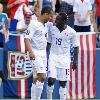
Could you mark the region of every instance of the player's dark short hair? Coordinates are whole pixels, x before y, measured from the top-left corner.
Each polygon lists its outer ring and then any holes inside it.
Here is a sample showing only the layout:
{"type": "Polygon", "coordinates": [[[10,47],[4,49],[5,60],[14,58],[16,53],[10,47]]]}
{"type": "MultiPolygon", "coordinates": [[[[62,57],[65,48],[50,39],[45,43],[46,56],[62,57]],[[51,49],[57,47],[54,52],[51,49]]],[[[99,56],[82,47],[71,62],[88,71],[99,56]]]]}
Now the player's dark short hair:
{"type": "Polygon", "coordinates": [[[44,7],[43,7],[41,12],[41,16],[42,15],[45,13],[49,14],[52,10],[53,11],[52,7],[48,6],[44,7]]]}
{"type": "Polygon", "coordinates": [[[66,22],[68,18],[67,14],[63,12],[61,12],[60,11],[59,16],[61,16],[61,19],[66,22]]]}

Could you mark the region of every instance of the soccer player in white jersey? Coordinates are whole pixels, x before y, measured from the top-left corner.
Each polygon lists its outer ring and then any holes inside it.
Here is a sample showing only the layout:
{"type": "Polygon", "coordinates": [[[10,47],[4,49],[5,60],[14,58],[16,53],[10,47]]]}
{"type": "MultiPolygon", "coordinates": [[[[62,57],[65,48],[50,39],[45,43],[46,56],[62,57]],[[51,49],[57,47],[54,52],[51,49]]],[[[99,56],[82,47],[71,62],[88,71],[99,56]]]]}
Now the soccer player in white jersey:
{"type": "Polygon", "coordinates": [[[45,23],[51,18],[53,13],[52,8],[47,7],[43,8],[41,12],[41,16],[38,18],[39,19],[35,21],[34,19],[33,21],[29,19],[31,19],[31,16],[26,16],[29,14],[26,14],[24,20],[26,21],[20,22],[19,22],[17,26],[17,30],[20,31],[25,30],[23,31],[27,33],[25,37],[25,43],[27,48],[29,52],[30,59],[33,60],[35,67],[34,65],[35,69],[36,67],[37,77],[34,77],[34,72],[33,74],[33,78],[34,78],[31,90],[31,99],[34,100],[40,100],[41,95],[43,88],[45,77],[46,71],[45,69],[47,61],[46,60],[46,50],[47,42],[47,38],[46,36],[47,32],[44,26],[45,23]]]}
{"type": "Polygon", "coordinates": [[[60,14],[56,17],[55,24],[49,25],[48,23],[48,31],[49,29],[48,36],[48,44],[51,48],[50,47],[50,52],[48,64],[48,77],[47,94],[47,99],[52,100],[52,94],[53,92],[55,79],[57,79],[59,82],[60,86],[59,90],[60,100],[66,100],[66,85],[67,79],[69,82],[70,78],[70,61],[71,63],[70,58],[70,48],[71,44],[73,45],[74,49],[74,59],[72,68],[74,72],[75,68],[76,69],[78,61],[78,49],[79,43],[77,38],[76,33],[72,28],[67,25],[66,24],[67,17],[65,13],[58,13],[60,14]]]}

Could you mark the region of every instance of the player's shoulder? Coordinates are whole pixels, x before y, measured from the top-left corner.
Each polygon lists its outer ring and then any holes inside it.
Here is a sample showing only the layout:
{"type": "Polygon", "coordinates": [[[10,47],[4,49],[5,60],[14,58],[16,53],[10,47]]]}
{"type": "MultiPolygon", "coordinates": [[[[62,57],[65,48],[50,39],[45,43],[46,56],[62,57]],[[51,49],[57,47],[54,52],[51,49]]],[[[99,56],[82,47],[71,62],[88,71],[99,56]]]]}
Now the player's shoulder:
{"type": "Polygon", "coordinates": [[[43,24],[37,20],[31,20],[31,26],[37,28],[42,26],[43,24]]]}
{"type": "Polygon", "coordinates": [[[67,25],[67,28],[65,30],[68,32],[72,33],[76,33],[76,31],[74,29],[67,25]]]}

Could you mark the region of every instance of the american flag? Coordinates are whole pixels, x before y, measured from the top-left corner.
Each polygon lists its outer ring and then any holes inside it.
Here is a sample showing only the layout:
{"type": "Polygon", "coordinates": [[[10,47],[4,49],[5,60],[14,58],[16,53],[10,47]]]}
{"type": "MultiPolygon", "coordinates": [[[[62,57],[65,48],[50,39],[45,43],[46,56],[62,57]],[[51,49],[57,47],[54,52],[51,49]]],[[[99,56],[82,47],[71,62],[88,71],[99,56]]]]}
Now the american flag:
{"type": "MultiPolygon", "coordinates": [[[[91,98],[95,98],[96,96],[96,34],[94,34],[88,33],[88,35],[85,33],[79,34],[81,33],[77,33],[79,38],[80,43],[79,50],[78,65],[78,67],[74,72],[71,67],[70,69],[70,77],[71,81],[67,82],[67,99],[76,99],[91,98]]],[[[73,58],[73,47],[71,50],[71,58],[73,58]]]]}

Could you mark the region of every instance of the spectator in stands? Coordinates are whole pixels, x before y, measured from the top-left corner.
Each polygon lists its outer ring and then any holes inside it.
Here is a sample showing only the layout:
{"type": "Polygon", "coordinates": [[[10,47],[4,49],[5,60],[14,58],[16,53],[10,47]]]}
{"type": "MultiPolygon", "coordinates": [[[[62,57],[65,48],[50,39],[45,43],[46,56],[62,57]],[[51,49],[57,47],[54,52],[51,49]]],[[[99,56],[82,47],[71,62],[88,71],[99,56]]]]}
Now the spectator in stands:
{"type": "Polygon", "coordinates": [[[4,36],[6,37],[8,33],[8,30],[9,30],[9,20],[8,17],[6,13],[3,13],[3,5],[0,3],[0,30],[1,32],[0,32],[0,47],[3,47],[3,34],[4,34],[4,36]],[[2,33],[4,33],[2,34],[2,33]]]}
{"type": "MultiPolygon", "coordinates": [[[[9,21],[8,17],[6,13],[3,13],[3,6],[0,2],[0,48],[3,48],[3,44],[4,38],[2,37],[5,37],[5,40],[7,35],[8,35],[9,25],[9,21]]],[[[1,65],[0,66],[0,87],[3,80],[4,82],[4,74],[3,76],[1,65]]],[[[0,51],[0,53],[1,53],[1,52],[0,51]]]]}
{"type": "Polygon", "coordinates": [[[15,31],[16,30],[16,26],[19,19],[20,20],[22,17],[23,19],[23,13],[22,8],[23,10],[23,5],[26,6],[30,5],[29,4],[28,0],[8,0],[7,8],[10,9],[10,17],[11,21],[10,26],[10,31],[15,31]],[[20,17],[19,18],[19,16],[20,16],[20,17]]]}
{"type": "Polygon", "coordinates": [[[36,0],[36,2],[33,8],[32,8],[33,16],[32,19],[37,19],[38,17],[40,17],[42,8],[44,8],[44,7],[51,7],[53,9],[53,12],[55,12],[55,4],[56,4],[56,0],[36,0]],[[35,15],[37,15],[35,16],[35,15]],[[37,18],[36,18],[37,17],[37,18]]]}
{"type": "Polygon", "coordinates": [[[74,24],[74,28],[76,31],[77,32],[90,32],[91,30],[91,22],[90,17],[92,13],[92,6],[90,0],[75,0],[73,10],[74,14],[75,12],[74,17],[74,21],[75,19],[74,24]]]}
{"type": "Polygon", "coordinates": [[[65,12],[68,16],[67,24],[72,27],[74,27],[74,16],[73,9],[74,1],[76,0],[59,0],[60,4],[61,4],[60,11],[61,12],[65,12]]]}
{"type": "Polygon", "coordinates": [[[39,0],[40,11],[41,10],[43,10],[41,9],[48,6],[52,8],[55,13],[55,8],[56,0],[39,0]]]}
{"type": "Polygon", "coordinates": [[[18,22],[17,26],[17,30],[21,32],[25,32],[26,33],[25,38],[25,42],[27,49],[28,50],[31,61],[33,60],[34,67],[33,68],[33,78],[34,78],[31,90],[31,94],[32,100],[40,100],[41,95],[43,88],[43,84],[44,84],[46,69],[45,71],[46,63],[46,51],[47,39],[46,41],[47,32],[44,26],[45,23],[51,18],[53,13],[51,8],[50,7],[46,7],[42,9],[41,14],[41,15],[38,20],[32,20],[31,15],[31,13],[30,12],[26,12],[24,15],[24,19],[23,20],[18,22]],[[34,72],[35,72],[35,76],[34,77],[34,72]],[[35,69],[36,71],[34,71],[35,69]]]}
{"type": "Polygon", "coordinates": [[[98,32],[100,32],[100,0],[95,0],[94,5],[95,6],[94,9],[94,14],[97,21],[98,32]]]}
{"type": "Polygon", "coordinates": [[[91,20],[92,24],[91,27],[91,31],[98,32],[97,25],[94,13],[94,0],[90,0],[92,6],[92,10],[93,14],[92,13],[91,20]]]}
{"type": "Polygon", "coordinates": [[[37,4],[37,0],[28,0],[29,2],[29,7],[32,11],[34,8],[37,4]]]}

